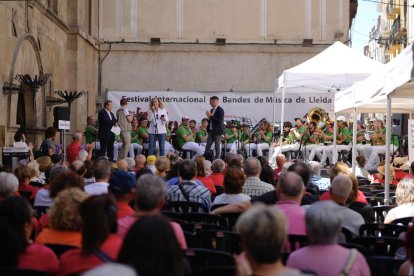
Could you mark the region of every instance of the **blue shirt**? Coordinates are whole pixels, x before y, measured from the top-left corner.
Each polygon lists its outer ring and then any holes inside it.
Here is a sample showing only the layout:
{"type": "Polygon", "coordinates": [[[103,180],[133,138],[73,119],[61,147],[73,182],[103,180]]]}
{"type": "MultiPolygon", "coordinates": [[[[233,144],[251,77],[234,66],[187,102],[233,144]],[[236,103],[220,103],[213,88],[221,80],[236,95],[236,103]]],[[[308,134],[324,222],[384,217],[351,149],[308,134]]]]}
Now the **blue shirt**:
{"type": "Polygon", "coordinates": [[[309,183],[314,185],[318,187],[320,191],[328,191],[330,187],[330,179],[326,178],[323,178],[319,176],[314,175],[312,176],[311,177],[309,183]]]}
{"type": "MultiPolygon", "coordinates": [[[[171,178],[171,179],[167,181],[167,186],[168,188],[172,186],[176,185],[181,182],[180,181],[179,177],[175,177],[171,178]]],[[[201,181],[200,181],[196,179],[194,179],[194,183],[195,181],[197,185],[201,186],[205,187],[204,186],[201,181]]]]}

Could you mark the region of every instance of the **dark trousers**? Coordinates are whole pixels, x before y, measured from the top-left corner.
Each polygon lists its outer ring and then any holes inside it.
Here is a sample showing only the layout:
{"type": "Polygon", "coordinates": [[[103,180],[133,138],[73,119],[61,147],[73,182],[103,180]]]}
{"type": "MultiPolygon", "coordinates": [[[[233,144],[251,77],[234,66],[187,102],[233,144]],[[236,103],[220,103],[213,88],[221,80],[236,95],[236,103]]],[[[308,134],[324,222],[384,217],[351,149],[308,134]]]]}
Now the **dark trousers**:
{"type": "Polygon", "coordinates": [[[108,157],[109,161],[113,161],[114,155],[114,145],[115,137],[113,133],[109,133],[111,134],[101,135],[99,135],[100,143],[100,149],[99,156],[104,156],[106,155],[108,157]]]}
{"type": "Polygon", "coordinates": [[[209,133],[207,138],[207,142],[206,146],[205,151],[209,151],[213,143],[215,143],[215,155],[216,153],[215,159],[219,159],[221,154],[221,141],[222,135],[214,135],[213,133],[209,133]]]}

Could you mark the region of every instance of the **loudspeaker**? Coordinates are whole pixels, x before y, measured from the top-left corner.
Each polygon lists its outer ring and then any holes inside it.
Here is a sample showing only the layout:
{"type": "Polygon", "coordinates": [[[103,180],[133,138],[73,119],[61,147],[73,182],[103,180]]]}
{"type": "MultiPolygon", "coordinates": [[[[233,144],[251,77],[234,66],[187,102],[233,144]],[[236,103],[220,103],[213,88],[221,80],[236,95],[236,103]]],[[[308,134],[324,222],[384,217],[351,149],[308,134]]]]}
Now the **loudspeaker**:
{"type": "Polygon", "coordinates": [[[61,120],[66,121],[70,121],[70,111],[69,107],[54,107],[53,114],[54,118],[54,122],[53,124],[56,129],[58,126],[58,121],[61,120]]]}

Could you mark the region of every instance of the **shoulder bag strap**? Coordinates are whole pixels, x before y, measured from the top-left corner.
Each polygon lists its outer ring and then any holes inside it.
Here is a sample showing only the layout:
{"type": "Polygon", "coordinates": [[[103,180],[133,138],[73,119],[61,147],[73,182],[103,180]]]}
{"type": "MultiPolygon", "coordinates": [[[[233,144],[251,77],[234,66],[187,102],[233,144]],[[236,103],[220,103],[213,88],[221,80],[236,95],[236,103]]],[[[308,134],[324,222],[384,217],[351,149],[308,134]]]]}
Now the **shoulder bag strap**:
{"type": "Polygon", "coordinates": [[[181,192],[187,201],[190,202],[190,199],[188,194],[184,191],[183,186],[183,185],[179,183],[178,186],[181,192]]]}
{"type": "Polygon", "coordinates": [[[345,265],[339,274],[339,275],[344,276],[350,275],[349,274],[351,269],[355,261],[357,254],[357,249],[351,249],[351,251],[348,258],[346,263],[345,264],[345,265]]]}

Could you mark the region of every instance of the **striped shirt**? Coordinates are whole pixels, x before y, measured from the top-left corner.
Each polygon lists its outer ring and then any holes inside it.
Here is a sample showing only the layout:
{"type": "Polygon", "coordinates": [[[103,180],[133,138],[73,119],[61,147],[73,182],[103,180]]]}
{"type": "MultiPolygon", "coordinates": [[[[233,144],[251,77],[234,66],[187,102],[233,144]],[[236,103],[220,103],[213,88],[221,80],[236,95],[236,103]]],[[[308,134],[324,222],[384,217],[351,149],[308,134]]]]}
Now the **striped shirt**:
{"type": "Polygon", "coordinates": [[[167,200],[170,202],[184,201],[184,202],[188,201],[192,202],[200,203],[204,206],[209,209],[211,205],[211,200],[210,191],[206,187],[198,185],[193,181],[183,181],[178,185],[174,185],[169,187],[167,193],[167,200]],[[183,190],[188,196],[189,200],[187,200],[181,191],[179,186],[181,186],[183,190]]]}

